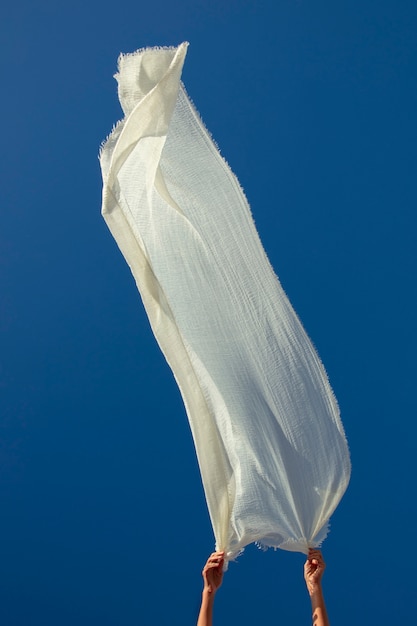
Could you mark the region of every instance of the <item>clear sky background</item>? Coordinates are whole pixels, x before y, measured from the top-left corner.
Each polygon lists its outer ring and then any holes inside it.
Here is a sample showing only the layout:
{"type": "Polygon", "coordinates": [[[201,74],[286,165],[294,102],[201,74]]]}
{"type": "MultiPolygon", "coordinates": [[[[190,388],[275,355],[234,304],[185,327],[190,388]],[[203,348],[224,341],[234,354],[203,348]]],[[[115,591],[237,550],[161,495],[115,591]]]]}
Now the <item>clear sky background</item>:
{"type": "MultiPolygon", "coordinates": [[[[83,0],[15,1],[0,8],[1,125],[0,260],[0,623],[5,626],[185,626],[195,624],[201,589],[201,569],[214,543],[188,423],[175,382],[155,342],[130,271],[100,216],[101,180],[98,147],[121,115],[114,78],[118,54],[146,46],[190,43],[183,76],[189,94],[245,190],[265,249],[290,299],[321,356],[338,399],[351,451],[353,471],[349,489],[332,519],[331,533],[322,548],[328,565],[324,585],[332,625],[416,624],[417,608],[415,575],[417,511],[416,492],[416,343],[417,5],[415,0],[221,0],[133,1],[83,0]]],[[[303,555],[277,551],[260,552],[252,545],[228,572],[216,602],[215,625],[310,625],[310,608],[302,577],[303,555]]]]}

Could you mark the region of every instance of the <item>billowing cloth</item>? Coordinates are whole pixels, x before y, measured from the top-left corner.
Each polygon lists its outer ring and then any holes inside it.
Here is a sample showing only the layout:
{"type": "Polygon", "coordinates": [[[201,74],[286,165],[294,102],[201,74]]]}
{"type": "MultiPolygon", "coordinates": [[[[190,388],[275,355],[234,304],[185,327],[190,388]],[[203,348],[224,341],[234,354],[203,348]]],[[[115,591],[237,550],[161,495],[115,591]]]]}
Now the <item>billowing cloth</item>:
{"type": "Polygon", "coordinates": [[[258,236],[242,188],[219,153],[179,81],[188,44],[173,48],[145,49],[119,58],[118,88],[124,116],[104,144],[100,155],[103,178],[103,215],[132,271],[156,338],[179,384],[191,427],[217,548],[226,550],[229,560],[251,542],[303,552],[324,540],[329,519],[347,486],[350,472],[349,455],[337,405],[322,364],[272,270],[258,236]]]}

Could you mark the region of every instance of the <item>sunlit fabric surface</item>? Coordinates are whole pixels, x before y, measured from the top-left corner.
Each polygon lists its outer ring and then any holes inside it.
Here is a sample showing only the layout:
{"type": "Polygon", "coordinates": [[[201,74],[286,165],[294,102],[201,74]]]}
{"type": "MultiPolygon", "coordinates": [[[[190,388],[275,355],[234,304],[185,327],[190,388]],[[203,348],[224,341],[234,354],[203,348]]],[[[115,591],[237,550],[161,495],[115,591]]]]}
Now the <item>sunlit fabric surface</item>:
{"type": "Polygon", "coordinates": [[[249,542],[304,552],[324,539],[330,517],[347,487],[350,471],[349,455],[336,401],[321,362],[273,272],[257,234],[246,199],[236,179],[218,151],[179,81],[188,44],[176,48],[143,50],[120,57],[117,77],[124,116],[105,143],[100,154],[103,179],[103,215],[134,275],[154,333],[179,385],[192,431],[217,547],[226,550],[231,559],[249,542]]]}

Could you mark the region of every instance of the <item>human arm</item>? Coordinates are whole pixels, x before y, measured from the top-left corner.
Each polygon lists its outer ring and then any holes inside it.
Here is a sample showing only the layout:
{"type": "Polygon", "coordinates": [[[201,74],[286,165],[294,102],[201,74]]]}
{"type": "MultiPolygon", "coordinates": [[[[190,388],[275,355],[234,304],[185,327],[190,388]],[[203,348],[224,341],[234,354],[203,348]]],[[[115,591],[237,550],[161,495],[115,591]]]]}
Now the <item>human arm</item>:
{"type": "Polygon", "coordinates": [[[201,606],[198,619],[197,626],[212,626],[213,612],[213,608],[215,595],[222,583],[223,575],[224,552],[213,552],[209,558],[202,572],[203,579],[204,583],[201,606]]]}
{"type": "Polygon", "coordinates": [[[311,601],[313,626],[329,626],[329,622],[326,609],[322,588],[321,581],[325,568],[325,564],[320,550],[314,549],[310,549],[304,567],[304,576],[307,588],[311,601]]]}

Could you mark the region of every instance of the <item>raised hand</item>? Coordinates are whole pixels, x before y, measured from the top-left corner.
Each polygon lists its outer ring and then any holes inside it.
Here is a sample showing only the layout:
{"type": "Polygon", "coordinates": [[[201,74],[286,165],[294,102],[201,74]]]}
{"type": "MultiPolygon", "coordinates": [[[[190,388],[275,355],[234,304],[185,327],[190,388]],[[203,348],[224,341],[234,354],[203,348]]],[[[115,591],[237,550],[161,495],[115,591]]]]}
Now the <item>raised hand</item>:
{"type": "Polygon", "coordinates": [[[319,589],[321,585],[321,580],[326,566],[320,550],[314,549],[309,549],[308,558],[304,565],[304,578],[310,595],[319,589]]]}
{"type": "Polygon", "coordinates": [[[320,550],[310,548],[307,560],[304,565],[304,576],[308,592],[310,596],[312,611],[312,619],[314,626],[329,626],[329,622],[322,590],[321,581],[325,568],[325,564],[320,550]]]}
{"type": "Polygon", "coordinates": [[[215,593],[222,584],[223,576],[224,552],[215,552],[210,555],[202,572],[204,583],[204,589],[211,593],[215,593]]]}

